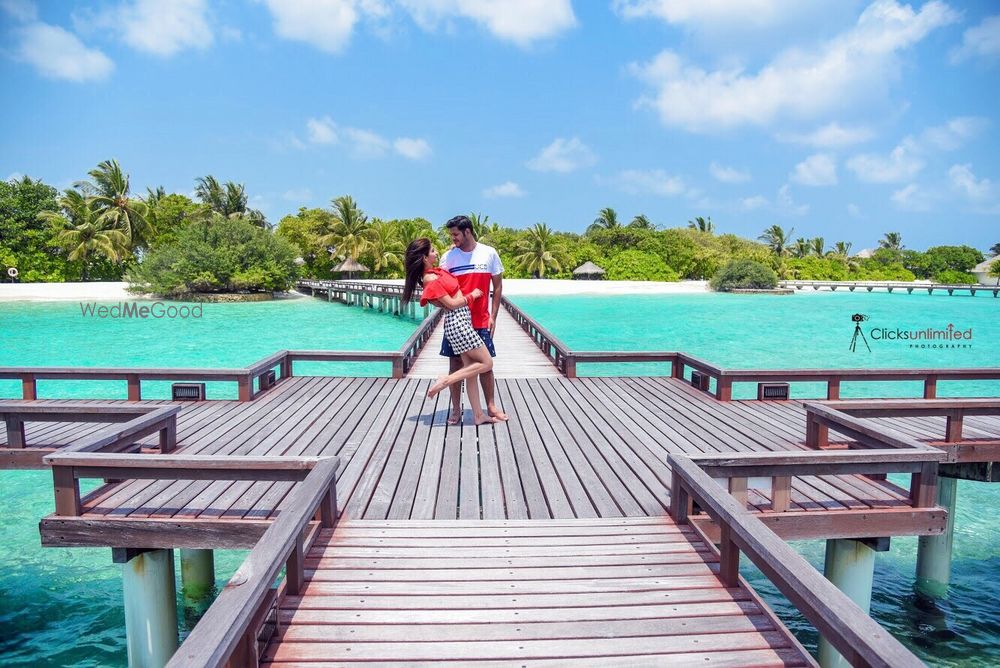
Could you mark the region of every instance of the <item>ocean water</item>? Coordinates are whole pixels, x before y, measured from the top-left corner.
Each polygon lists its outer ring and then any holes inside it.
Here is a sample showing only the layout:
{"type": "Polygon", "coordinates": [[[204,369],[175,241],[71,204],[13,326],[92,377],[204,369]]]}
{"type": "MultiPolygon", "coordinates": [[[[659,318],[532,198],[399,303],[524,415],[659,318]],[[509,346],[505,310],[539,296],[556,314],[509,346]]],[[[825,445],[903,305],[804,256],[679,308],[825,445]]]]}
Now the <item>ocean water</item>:
{"type": "MultiPolygon", "coordinates": [[[[514,300],[575,350],[681,350],[727,368],[1000,366],[1000,301],[992,298],[837,292],[773,296],[698,295],[606,297],[519,297],[514,300]],[[921,348],[871,339],[870,327],[910,330],[972,327],[971,347],[921,348]],[[871,317],[862,325],[872,350],[848,351],[856,312],[871,317]]],[[[205,304],[202,319],[133,321],[85,318],[76,303],[0,304],[0,365],[172,366],[199,367],[244,366],[279,349],[396,350],[414,329],[414,322],[311,299],[248,304],[205,304]]],[[[0,503],[6,512],[0,530],[0,666],[117,666],[125,663],[120,571],[107,549],[42,549],[38,542],[37,521],[53,509],[51,475],[43,471],[0,471],[0,503]]],[[[890,552],[877,554],[873,615],[932,665],[1000,665],[1000,534],[990,518],[1000,499],[1000,486],[959,482],[953,583],[947,598],[930,607],[912,594],[916,539],[893,539],[890,552]]],[[[124,382],[39,382],[39,397],[125,397],[124,382]]],[[[815,645],[815,632],[760,574],[745,566],[744,572],[809,648],[815,645]]],[[[918,383],[844,383],[842,396],[918,396],[921,389],[918,383]]],[[[388,364],[296,364],[296,373],[387,375],[388,364]]],[[[1000,382],[940,383],[939,394],[1000,395],[1000,382]]],[[[663,373],[654,365],[589,365],[581,373],[663,373]]],[[[242,551],[217,553],[218,583],[223,585],[244,557],[242,551]]],[[[812,563],[822,569],[823,542],[799,542],[794,545],[812,563]]],[[[143,383],[144,398],[167,397],[167,383],[143,383]]],[[[793,396],[821,396],[825,390],[819,384],[796,384],[793,396]]],[[[20,383],[0,380],[0,397],[19,398],[20,383]]],[[[233,384],[211,384],[209,397],[235,397],[233,384]]],[[[736,395],[751,396],[753,388],[736,386],[736,395]]],[[[503,331],[497,333],[499,354],[503,354],[503,331]]]]}

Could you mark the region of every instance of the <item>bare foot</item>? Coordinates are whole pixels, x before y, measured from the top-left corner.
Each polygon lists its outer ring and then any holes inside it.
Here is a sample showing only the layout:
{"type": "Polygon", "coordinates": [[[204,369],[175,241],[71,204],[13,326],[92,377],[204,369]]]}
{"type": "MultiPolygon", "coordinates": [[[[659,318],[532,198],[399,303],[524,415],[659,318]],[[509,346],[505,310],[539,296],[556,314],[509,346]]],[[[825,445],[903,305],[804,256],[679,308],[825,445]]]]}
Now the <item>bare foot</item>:
{"type": "Polygon", "coordinates": [[[445,423],[450,426],[454,426],[459,425],[462,421],[462,412],[461,408],[454,408],[453,406],[445,423]]]}
{"type": "Polygon", "coordinates": [[[427,396],[432,398],[434,397],[447,386],[447,376],[441,376],[436,379],[434,384],[430,387],[427,393],[427,396]]]}
{"type": "Polygon", "coordinates": [[[474,425],[494,424],[501,421],[498,418],[483,414],[474,417],[474,425]]]}
{"type": "Polygon", "coordinates": [[[489,406],[488,409],[488,414],[492,417],[496,418],[497,421],[505,421],[509,420],[509,416],[503,412],[499,410],[496,406],[489,406]]]}

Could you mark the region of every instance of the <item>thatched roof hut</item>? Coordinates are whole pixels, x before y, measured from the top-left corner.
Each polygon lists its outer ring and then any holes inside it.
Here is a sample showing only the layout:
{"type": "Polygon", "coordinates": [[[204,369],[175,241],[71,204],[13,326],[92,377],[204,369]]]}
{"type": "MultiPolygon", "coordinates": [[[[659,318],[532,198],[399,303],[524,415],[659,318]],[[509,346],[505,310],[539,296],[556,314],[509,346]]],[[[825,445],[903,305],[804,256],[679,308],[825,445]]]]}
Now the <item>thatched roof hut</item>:
{"type": "Polygon", "coordinates": [[[361,264],[352,258],[349,257],[333,268],[331,273],[340,273],[342,279],[350,279],[357,278],[359,274],[370,272],[369,268],[361,264]]]}
{"type": "Polygon", "coordinates": [[[604,278],[605,270],[591,261],[587,261],[573,271],[573,278],[579,280],[599,280],[604,278]]]}
{"type": "Polygon", "coordinates": [[[1000,255],[988,259],[974,267],[971,271],[976,277],[980,284],[993,286],[1000,285],[1000,278],[996,277],[990,276],[991,269],[996,262],[1000,261],[1000,255]]]}

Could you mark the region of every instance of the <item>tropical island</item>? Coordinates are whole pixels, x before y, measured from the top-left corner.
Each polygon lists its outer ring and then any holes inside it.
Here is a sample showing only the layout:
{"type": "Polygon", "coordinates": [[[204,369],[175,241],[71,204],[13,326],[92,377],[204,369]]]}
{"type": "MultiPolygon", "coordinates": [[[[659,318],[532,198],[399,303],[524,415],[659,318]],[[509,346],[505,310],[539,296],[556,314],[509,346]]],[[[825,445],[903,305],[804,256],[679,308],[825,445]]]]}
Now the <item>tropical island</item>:
{"type": "MultiPolygon", "coordinates": [[[[88,178],[61,192],[49,184],[26,177],[0,183],[0,265],[24,282],[127,281],[133,291],[180,299],[224,293],[270,293],[290,290],[297,278],[331,278],[361,273],[367,278],[400,278],[404,248],[416,237],[430,237],[441,249],[448,247],[447,235],[425,218],[385,219],[368,215],[350,195],[334,196],[329,208],[301,208],[273,224],[259,211],[250,207],[245,185],[208,175],[196,179],[193,198],[158,187],[140,195],[131,191],[130,179],[116,160],[103,161],[87,174],[88,178]]],[[[950,284],[976,283],[972,269],[985,262],[986,254],[967,245],[934,246],[923,251],[905,248],[900,232],[885,232],[876,249],[853,253],[850,241],[827,242],[823,237],[794,237],[795,230],[772,224],[755,240],[717,231],[711,217],[698,217],[676,227],[658,225],[641,212],[625,223],[613,207],[602,208],[583,234],[554,230],[542,221],[522,230],[504,226],[479,213],[469,214],[479,239],[499,249],[508,278],[573,278],[575,268],[588,267],[603,279],[650,281],[710,280],[713,289],[772,289],[779,279],[854,281],[931,281],[950,284]]],[[[1000,262],[990,262],[990,275],[1000,277],[1000,262]]],[[[1000,254],[999,242],[988,251],[992,258],[1000,254]]]]}

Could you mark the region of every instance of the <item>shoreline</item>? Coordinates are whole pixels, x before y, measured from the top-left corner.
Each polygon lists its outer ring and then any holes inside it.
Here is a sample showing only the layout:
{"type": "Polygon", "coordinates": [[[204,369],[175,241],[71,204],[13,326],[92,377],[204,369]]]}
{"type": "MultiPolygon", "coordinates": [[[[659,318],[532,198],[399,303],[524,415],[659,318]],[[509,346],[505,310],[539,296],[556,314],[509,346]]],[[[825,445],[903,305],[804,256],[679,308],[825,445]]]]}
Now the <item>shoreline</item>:
{"type": "MultiPolygon", "coordinates": [[[[636,281],[579,281],[569,280],[507,279],[504,283],[504,293],[508,296],[538,295],[543,296],[574,295],[671,294],[698,294],[710,292],[707,281],[654,282],[636,281]]],[[[126,282],[76,282],[72,283],[0,283],[0,302],[91,301],[112,302],[156,300],[152,296],[134,295],[126,291],[126,282]]],[[[403,284],[401,279],[364,279],[356,282],[403,284]]],[[[303,295],[293,290],[288,293],[276,296],[275,300],[299,298],[303,295]]]]}

